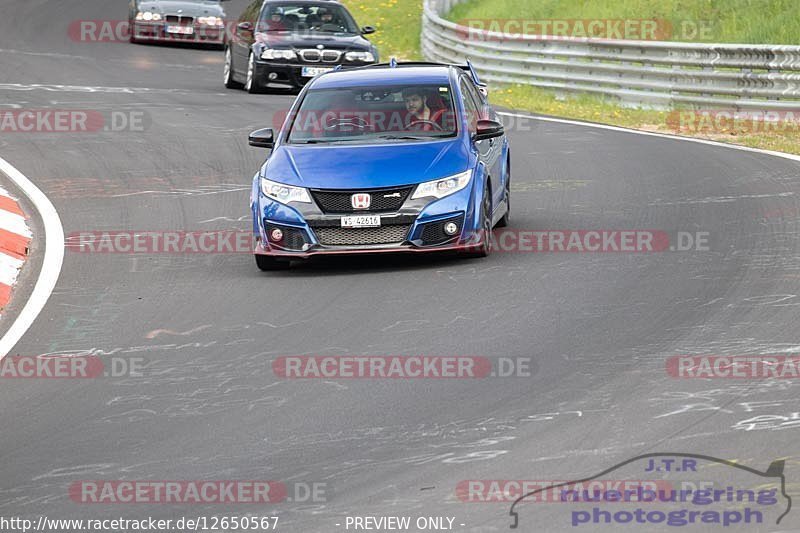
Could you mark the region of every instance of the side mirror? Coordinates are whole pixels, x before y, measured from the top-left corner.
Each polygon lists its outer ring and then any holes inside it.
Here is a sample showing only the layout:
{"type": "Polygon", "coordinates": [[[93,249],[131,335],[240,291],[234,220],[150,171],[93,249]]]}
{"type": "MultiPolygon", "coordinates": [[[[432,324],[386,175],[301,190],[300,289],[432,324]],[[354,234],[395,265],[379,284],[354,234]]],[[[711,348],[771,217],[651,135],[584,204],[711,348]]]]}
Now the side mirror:
{"type": "Polygon", "coordinates": [[[253,23],[249,22],[241,22],[237,24],[236,28],[238,33],[252,33],[254,29],[253,23]]]}
{"type": "Polygon", "coordinates": [[[363,35],[367,35],[375,33],[377,31],[375,27],[369,26],[364,26],[361,30],[361,34],[363,35]]]}
{"type": "Polygon", "coordinates": [[[500,137],[505,133],[503,125],[501,123],[491,120],[482,120],[477,121],[477,129],[473,139],[476,141],[486,140],[500,137]]]}
{"type": "Polygon", "coordinates": [[[484,98],[488,98],[488,88],[485,86],[479,86],[478,89],[481,94],[482,94],[484,98]]]}
{"type": "Polygon", "coordinates": [[[262,148],[274,148],[274,131],[270,128],[256,130],[250,133],[248,138],[250,146],[262,148]]]}

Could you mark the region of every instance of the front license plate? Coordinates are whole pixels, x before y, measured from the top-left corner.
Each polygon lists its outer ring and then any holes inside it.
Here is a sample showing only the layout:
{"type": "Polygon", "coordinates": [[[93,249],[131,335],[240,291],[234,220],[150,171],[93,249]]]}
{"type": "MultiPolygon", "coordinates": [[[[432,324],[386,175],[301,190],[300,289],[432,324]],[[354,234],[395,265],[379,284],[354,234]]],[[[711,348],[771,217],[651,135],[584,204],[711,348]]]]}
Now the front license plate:
{"type": "Polygon", "coordinates": [[[341,217],[341,227],[346,228],[366,228],[381,227],[381,217],[378,215],[363,215],[361,216],[349,216],[341,217]]]}
{"type": "Polygon", "coordinates": [[[303,77],[313,77],[326,72],[333,70],[332,68],[318,67],[302,67],[301,73],[303,77]]]}
{"type": "Polygon", "coordinates": [[[192,35],[194,32],[194,28],[190,26],[186,26],[168,25],[166,28],[166,32],[169,33],[185,35],[192,35]]]}

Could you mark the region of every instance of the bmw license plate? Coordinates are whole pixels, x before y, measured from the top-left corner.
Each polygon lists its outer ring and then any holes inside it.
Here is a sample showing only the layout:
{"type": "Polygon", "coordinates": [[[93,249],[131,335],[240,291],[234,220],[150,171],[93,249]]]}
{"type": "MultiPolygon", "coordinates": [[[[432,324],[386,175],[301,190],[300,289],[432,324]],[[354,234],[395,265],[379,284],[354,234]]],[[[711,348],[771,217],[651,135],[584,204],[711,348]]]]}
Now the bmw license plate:
{"type": "Polygon", "coordinates": [[[378,215],[362,215],[360,216],[347,216],[341,217],[341,228],[372,228],[381,226],[381,217],[378,215]]]}
{"type": "Polygon", "coordinates": [[[192,35],[194,32],[194,28],[190,26],[171,25],[167,25],[166,30],[167,33],[179,34],[184,35],[192,35]]]}
{"type": "Polygon", "coordinates": [[[333,68],[319,67],[302,67],[301,74],[304,77],[314,77],[320,74],[333,70],[333,68]]]}

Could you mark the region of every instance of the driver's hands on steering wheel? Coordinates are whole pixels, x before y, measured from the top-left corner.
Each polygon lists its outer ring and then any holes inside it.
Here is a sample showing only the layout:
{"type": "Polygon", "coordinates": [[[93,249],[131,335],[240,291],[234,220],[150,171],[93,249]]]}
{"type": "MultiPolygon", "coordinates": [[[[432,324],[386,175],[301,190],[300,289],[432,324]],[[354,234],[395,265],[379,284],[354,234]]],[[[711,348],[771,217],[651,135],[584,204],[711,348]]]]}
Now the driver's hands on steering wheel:
{"type": "Polygon", "coordinates": [[[432,126],[437,131],[444,131],[442,127],[436,122],[431,120],[421,119],[417,119],[412,121],[407,125],[409,129],[415,128],[419,129],[421,127],[428,125],[432,126]]]}

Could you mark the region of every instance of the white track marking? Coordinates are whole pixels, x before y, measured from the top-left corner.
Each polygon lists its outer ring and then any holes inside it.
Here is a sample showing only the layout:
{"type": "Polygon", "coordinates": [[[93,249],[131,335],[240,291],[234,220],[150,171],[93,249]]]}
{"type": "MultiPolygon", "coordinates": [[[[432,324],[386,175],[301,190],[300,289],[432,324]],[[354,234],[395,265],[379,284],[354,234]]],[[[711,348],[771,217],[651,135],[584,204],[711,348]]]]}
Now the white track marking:
{"type": "Polygon", "coordinates": [[[614,126],[572,120],[547,117],[543,117],[504,112],[498,112],[499,115],[540,121],[573,125],[618,132],[682,141],[749,152],[775,156],[795,161],[800,163],[800,155],[796,155],[780,152],[760,149],[708,140],[661,133],[643,131],[614,126]]]}
{"type": "Polygon", "coordinates": [[[24,334],[30,327],[43,308],[50,296],[58,280],[63,262],[64,252],[64,234],[62,225],[56,209],[42,191],[18,170],[5,160],[0,157],[0,171],[7,175],[23,192],[38,212],[44,226],[45,249],[43,262],[37,282],[28,300],[19,315],[0,341],[0,359],[4,358],[13,348],[24,334]]]}

